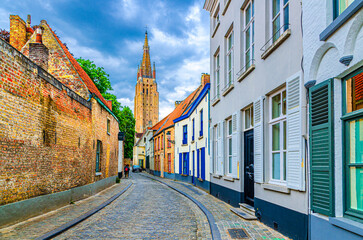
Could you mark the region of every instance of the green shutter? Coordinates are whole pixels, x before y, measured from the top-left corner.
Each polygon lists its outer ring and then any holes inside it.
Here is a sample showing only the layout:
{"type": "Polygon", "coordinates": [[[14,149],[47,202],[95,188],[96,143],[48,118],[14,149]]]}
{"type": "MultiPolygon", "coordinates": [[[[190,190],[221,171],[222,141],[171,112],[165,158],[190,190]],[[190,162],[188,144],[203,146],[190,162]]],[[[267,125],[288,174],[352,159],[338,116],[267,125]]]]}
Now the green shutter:
{"type": "Polygon", "coordinates": [[[310,152],[311,190],[311,207],[313,212],[315,212],[330,216],[334,216],[334,139],[333,116],[333,78],[322,83],[310,88],[310,126],[310,152]]]}

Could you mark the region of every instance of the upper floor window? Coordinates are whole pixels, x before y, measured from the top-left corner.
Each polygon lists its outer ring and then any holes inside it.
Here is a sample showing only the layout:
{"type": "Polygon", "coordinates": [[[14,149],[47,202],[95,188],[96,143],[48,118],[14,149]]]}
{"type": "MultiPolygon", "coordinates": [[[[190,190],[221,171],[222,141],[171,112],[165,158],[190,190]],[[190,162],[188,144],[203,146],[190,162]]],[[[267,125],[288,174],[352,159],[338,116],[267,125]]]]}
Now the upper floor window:
{"type": "Polygon", "coordinates": [[[220,22],[219,15],[220,9],[219,4],[218,6],[213,17],[213,30],[214,30],[219,26],[220,22]]]}
{"type": "Polygon", "coordinates": [[[110,134],[110,119],[107,119],[107,133],[110,134]]]}
{"type": "Polygon", "coordinates": [[[225,86],[228,86],[232,84],[233,80],[233,53],[234,39],[234,34],[233,30],[227,35],[226,40],[226,48],[227,46],[226,57],[227,75],[225,82],[225,86]]]}
{"type": "Polygon", "coordinates": [[[200,136],[203,136],[203,108],[200,112],[200,136]]]}
{"type": "Polygon", "coordinates": [[[194,141],[195,137],[195,120],[193,117],[192,124],[192,132],[193,130],[192,135],[192,141],[194,141]]]}
{"type": "Polygon", "coordinates": [[[170,131],[169,132],[168,131],[166,135],[167,137],[167,148],[171,148],[171,135],[170,131]]]}
{"type": "Polygon", "coordinates": [[[339,16],[342,12],[348,8],[348,6],[354,2],[354,0],[333,0],[334,10],[334,19],[339,16]]]}
{"type": "Polygon", "coordinates": [[[271,180],[278,183],[284,183],[286,180],[286,156],[287,152],[286,143],[286,126],[287,128],[286,119],[286,90],[282,90],[275,94],[270,97],[270,120],[269,124],[270,128],[271,143],[270,148],[270,162],[271,170],[270,172],[271,180]]]}
{"type": "Polygon", "coordinates": [[[165,136],[161,135],[161,140],[160,138],[161,142],[161,149],[165,148],[164,147],[164,140],[163,142],[164,137],[165,136]]]}
{"type": "Polygon", "coordinates": [[[247,69],[251,64],[251,63],[254,58],[254,7],[254,0],[253,0],[249,2],[245,10],[245,25],[244,29],[245,41],[245,50],[244,54],[245,58],[245,64],[247,69]]]}
{"type": "Polygon", "coordinates": [[[183,128],[183,140],[182,144],[187,144],[187,125],[184,125],[183,128]]]}
{"type": "Polygon", "coordinates": [[[281,34],[289,28],[289,0],[272,0],[272,38],[274,43],[278,38],[279,38],[281,34]]]}
{"type": "Polygon", "coordinates": [[[215,55],[214,60],[214,72],[215,88],[215,95],[218,99],[219,98],[220,88],[220,56],[219,52],[215,55]]]}

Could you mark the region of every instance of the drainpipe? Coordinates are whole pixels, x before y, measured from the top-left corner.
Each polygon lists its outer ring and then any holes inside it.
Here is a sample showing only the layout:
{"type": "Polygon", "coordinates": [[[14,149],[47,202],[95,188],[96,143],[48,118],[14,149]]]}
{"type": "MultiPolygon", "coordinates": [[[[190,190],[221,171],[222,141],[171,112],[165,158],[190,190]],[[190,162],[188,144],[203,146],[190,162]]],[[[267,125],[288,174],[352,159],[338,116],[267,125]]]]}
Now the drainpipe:
{"type": "Polygon", "coordinates": [[[163,131],[163,144],[162,142],[163,146],[163,158],[161,162],[161,170],[160,168],[161,172],[161,177],[164,177],[164,169],[165,153],[165,128],[163,131]]]}

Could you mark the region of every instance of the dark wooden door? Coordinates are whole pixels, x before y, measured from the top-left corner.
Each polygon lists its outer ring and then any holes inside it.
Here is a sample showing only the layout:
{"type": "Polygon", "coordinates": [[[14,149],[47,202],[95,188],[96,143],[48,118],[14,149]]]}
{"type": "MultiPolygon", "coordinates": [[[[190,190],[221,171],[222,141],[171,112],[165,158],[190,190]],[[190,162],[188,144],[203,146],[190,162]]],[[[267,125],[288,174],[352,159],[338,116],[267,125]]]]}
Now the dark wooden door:
{"type": "Polygon", "coordinates": [[[253,130],[249,130],[244,133],[244,194],[245,202],[253,207],[254,203],[254,159],[253,130]]]}

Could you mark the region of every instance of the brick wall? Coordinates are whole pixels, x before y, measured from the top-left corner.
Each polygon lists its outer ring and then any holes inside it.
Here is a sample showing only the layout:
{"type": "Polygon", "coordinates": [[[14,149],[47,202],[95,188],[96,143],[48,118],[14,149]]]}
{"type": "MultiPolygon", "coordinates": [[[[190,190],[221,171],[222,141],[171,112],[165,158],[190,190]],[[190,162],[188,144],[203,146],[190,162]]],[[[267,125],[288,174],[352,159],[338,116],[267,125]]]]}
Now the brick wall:
{"type": "Polygon", "coordinates": [[[87,184],[106,177],[116,175],[117,171],[118,124],[114,117],[93,98],[89,103],[59,81],[41,69],[22,54],[0,39],[0,193],[0,205],[9,203],[45,194],[52,193],[87,184]],[[103,143],[103,149],[101,157],[101,169],[102,175],[95,177],[96,141],[100,139],[103,143]],[[110,118],[110,136],[107,132],[107,118],[110,118]]]}

